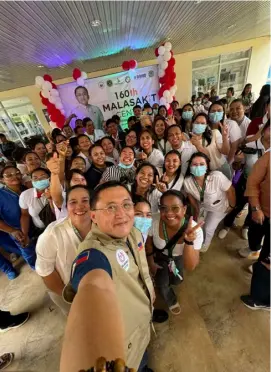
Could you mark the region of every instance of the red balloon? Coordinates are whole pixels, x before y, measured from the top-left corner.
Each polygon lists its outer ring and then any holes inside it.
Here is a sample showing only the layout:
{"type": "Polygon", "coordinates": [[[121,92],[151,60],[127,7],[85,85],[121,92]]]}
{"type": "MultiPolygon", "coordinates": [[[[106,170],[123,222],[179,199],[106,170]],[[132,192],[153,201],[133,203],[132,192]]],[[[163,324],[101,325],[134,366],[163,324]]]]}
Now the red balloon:
{"type": "Polygon", "coordinates": [[[155,50],[155,56],[158,57],[159,56],[158,49],[157,47],[155,50]]]}
{"type": "Polygon", "coordinates": [[[46,106],[50,103],[48,99],[43,97],[42,97],[41,101],[44,106],[46,106]]]}
{"type": "Polygon", "coordinates": [[[48,81],[52,83],[52,79],[53,80],[51,76],[49,74],[45,74],[43,77],[45,81],[48,81]]]}
{"type": "Polygon", "coordinates": [[[173,115],[173,111],[171,105],[167,111],[168,115],[173,115]]]}
{"type": "Polygon", "coordinates": [[[171,58],[168,62],[168,66],[174,67],[172,66],[174,66],[176,62],[175,58],[171,58]]]}
{"type": "Polygon", "coordinates": [[[129,61],[125,61],[122,63],[122,67],[124,71],[128,71],[130,69],[130,65],[129,61]]]}
{"type": "Polygon", "coordinates": [[[167,82],[164,86],[164,90],[169,90],[170,88],[170,86],[167,82]]]}
{"type": "Polygon", "coordinates": [[[54,83],[52,83],[52,85],[53,89],[57,89],[57,85],[54,83]]]}
{"type": "Polygon", "coordinates": [[[135,69],[137,65],[137,61],[135,60],[131,60],[130,59],[129,64],[130,69],[135,69]]]}
{"type": "Polygon", "coordinates": [[[73,71],[73,76],[74,80],[77,80],[80,76],[81,78],[81,71],[77,68],[76,67],[73,71]]]}
{"type": "Polygon", "coordinates": [[[51,115],[51,114],[57,110],[54,104],[53,104],[49,102],[47,106],[48,113],[51,115]]]}
{"type": "Polygon", "coordinates": [[[165,72],[166,75],[169,75],[173,73],[174,71],[174,67],[169,65],[166,69],[165,72]]]}

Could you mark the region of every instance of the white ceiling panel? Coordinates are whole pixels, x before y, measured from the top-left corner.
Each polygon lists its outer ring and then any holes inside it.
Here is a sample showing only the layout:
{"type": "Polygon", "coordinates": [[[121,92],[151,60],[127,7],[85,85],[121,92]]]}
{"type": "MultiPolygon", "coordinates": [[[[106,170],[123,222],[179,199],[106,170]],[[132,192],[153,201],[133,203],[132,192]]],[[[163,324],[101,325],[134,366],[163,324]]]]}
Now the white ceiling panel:
{"type": "Polygon", "coordinates": [[[121,66],[123,60],[133,58],[140,62],[154,58],[154,48],[167,38],[172,42],[175,54],[211,47],[268,35],[270,19],[270,1],[201,1],[196,1],[0,1],[0,91],[33,84],[35,75],[52,74],[54,79],[71,76],[74,66],[88,72],[121,66]],[[101,20],[101,25],[97,27],[90,25],[93,20],[101,20]]]}

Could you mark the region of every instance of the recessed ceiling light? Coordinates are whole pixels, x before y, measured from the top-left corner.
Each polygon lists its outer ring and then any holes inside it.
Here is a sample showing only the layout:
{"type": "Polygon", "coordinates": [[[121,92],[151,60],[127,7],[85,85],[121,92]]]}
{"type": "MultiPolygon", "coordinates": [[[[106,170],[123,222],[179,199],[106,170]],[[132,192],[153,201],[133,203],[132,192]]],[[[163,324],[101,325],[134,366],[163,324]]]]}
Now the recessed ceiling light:
{"type": "Polygon", "coordinates": [[[40,68],[44,68],[44,65],[39,65],[36,67],[40,68]]]}
{"type": "Polygon", "coordinates": [[[90,22],[91,26],[93,27],[97,27],[101,25],[103,23],[99,20],[94,20],[90,22]]]}
{"type": "Polygon", "coordinates": [[[235,24],[231,24],[233,25],[229,25],[227,28],[227,29],[231,29],[235,27],[237,25],[235,24]]]}
{"type": "Polygon", "coordinates": [[[196,4],[200,4],[202,0],[196,0],[196,4]]]}

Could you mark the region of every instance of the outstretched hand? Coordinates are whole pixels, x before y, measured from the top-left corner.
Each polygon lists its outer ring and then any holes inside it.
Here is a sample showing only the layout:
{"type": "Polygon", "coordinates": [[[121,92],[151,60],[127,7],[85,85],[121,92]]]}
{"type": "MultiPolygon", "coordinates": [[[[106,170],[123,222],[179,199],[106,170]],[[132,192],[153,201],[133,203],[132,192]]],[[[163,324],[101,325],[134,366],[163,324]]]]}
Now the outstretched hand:
{"type": "Polygon", "coordinates": [[[184,237],[185,239],[186,240],[190,242],[194,242],[197,236],[196,231],[203,226],[204,222],[204,221],[199,222],[198,224],[193,227],[192,225],[193,219],[193,217],[191,216],[188,223],[187,229],[186,229],[184,237]]]}
{"type": "Polygon", "coordinates": [[[156,183],[152,184],[162,193],[163,193],[167,191],[167,187],[165,183],[164,182],[160,182],[159,179],[158,175],[157,177],[156,175],[156,183]]]}
{"type": "Polygon", "coordinates": [[[60,160],[57,153],[55,152],[51,158],[46,162],[47,167],[52,174],[57,175],[60,173],[60,160]]]}

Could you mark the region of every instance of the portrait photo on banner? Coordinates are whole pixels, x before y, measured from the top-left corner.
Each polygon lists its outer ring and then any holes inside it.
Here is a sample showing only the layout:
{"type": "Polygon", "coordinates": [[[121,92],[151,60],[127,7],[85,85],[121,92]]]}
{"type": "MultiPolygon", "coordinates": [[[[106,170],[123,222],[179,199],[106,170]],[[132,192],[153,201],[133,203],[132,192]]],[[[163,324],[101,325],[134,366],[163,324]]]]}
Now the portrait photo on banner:
{"type": "MultiPolygon", "coordinates": [[[[145,67],[134,70],[126,71],[85,80],[84,83],[84,88],[78,88],[78,84],[73,82],[57,86],[67,116],[75,114],[79,120],[89,116],[93,121],[96,128],[102,129],[102,122],[110,118],[114,115],[119,115],[121,119],[121,125],[125,128],[127,125],[127,119],[133,115],[133,106],[138,105],[142,106],[147,102],[151,105],[159,102],[158,94],[159,84],[158,70],[156,65],[145,67]]],[[[76,118],[74,118],[71,123],[74,128],[76,118]]]]}

